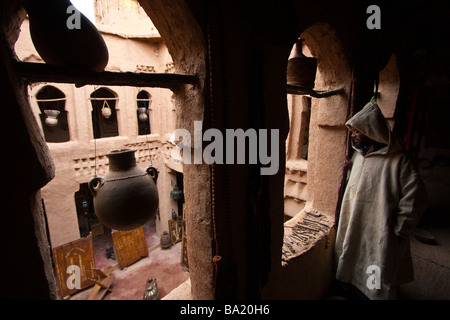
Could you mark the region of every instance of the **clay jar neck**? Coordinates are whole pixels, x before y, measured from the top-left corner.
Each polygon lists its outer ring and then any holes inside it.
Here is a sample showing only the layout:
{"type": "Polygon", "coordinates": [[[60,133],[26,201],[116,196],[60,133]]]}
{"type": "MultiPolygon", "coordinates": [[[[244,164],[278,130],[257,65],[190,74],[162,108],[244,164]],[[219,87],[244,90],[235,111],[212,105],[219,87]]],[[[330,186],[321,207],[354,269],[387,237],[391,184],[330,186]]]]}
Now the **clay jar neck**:
{"type": "Polygon", "coordinates": [[[135,150],[131,149],[120,149],[118,150],[111,150],[106,154],[108,158],[109,162],[109,171],[124,171],[136,166],[135,150]]]}

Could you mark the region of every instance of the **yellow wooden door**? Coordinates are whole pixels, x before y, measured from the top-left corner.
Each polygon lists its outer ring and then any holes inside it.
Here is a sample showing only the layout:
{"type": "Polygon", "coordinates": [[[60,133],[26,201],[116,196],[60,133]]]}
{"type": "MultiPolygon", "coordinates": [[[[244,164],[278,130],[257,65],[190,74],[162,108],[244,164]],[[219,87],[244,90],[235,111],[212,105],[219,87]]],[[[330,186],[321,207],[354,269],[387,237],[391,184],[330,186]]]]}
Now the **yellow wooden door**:
{"type": "Polygon", "coordinates": [[[127,231],[123,231],[115,230],[112,232],[112,236],[116,253],[116,257],[118,261],[120,268],[124,268],[134,263],[140,259],[148,256],[148,249],[143,228],[142,227],[127,231]]]}

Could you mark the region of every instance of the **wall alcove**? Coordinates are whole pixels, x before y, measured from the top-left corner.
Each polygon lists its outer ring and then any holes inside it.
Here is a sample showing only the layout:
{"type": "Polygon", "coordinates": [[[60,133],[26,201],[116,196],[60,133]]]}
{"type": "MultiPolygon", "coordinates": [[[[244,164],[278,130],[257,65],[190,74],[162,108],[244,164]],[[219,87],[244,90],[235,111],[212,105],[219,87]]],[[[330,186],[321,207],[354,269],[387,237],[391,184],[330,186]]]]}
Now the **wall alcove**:
{"type": "Polygon", "coordinates": [[[36,96],[36,100],[41,111],[40,118],[45,138],[47,142],[66,142],[70,140],[67,112],[65,108],[66,97],[62,91],[52,86],[48,85],[40,89],[36,96]],[[55,124],[49,124],[47,119],[49,118],[55,118],[55,124]],[[50,114],[56,111],[55,115],[50,114]]]}
{"type": "Polygon", "coordinates": [[[137,103],[137,111],[138,133],[140,135],[145,135],[151,133],[150,119],[151,103],[152,103],[151,96],[147,91],[141,90],[137,95],[136,99],[137,103]]]}
{"type": "Polygon", "coordinates": [[[94,139],[104,138],[108,137],[119,136],[118,121],[118,113],[116,109],[118,99],[114,93],[108,89],[104,88],[101,88],[96,90],[91,94],[90,98],[92,106],[92,121],[93,135],[94,139]]]}

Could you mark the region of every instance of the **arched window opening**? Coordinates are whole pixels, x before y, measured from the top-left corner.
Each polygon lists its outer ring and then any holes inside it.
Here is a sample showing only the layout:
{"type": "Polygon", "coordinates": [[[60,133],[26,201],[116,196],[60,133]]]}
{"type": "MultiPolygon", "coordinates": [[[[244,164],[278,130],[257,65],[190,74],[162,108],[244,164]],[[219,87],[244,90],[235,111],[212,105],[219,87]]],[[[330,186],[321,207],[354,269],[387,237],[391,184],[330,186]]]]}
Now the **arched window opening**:
{"type": "Polygon", "coordinates": [[[150,107],[152,102],[151,95],[147,92],[142,90],[138,93],[137,98],[137,110],[138,132],[139,135],[145,135],[151,133],[150,124],[150,107]]]}
{"type": "MultiPolygon", "coordinates": [[[[96,268],[102,270],[104,266],[116,265],[114,261],[108,261],[108,250],[104,260],[105,246],[105,238],[111,239],[112,232],[97,221],[92,205],[92,196],[86,182],[96,173],[103,174],[109,165],[104,153],[111,149],[128,147],[136,149],[138,166],[145,167],[151,164],[159,168],[159,186],[166,195],[161,202],[164,206],[171,200],[166,193],[167,177],[169,173],[164,156],[171,146],[164,141],[165,136],[150,137],[144,145],[142,136],[159,130],[155,125],[165,126],[165,133],[172,129],[170,125],[175,122],[175,113],[168,102],[171,92],[166,86],[177,87],[179,84],[166,84],[167,77],[162,77],[161,85],[151,91],[135,91],[139,86],[143,86],[135,66],[145,66],[146,72],[157,72],[155,68],[167,66],[165,72],[170,72],[174,65],[166,62],[172,60],[158,32],[137,1],[107,0],[95,0],[94,4],[96,25],[110,48],[110,63],[105,70],[117,72],[119,79],[130,79],[129,83],[113,84],[121,87],[119,91],[113,92],[108,80],[103,78],[98,84],[95,79],[78,82],[77,76],[90,78],[89,72],[76,75],[68,72],[62,83],[71,90],[67,91],[67,110],[76,110],[76,117],[71,120],[71,128],[76,134],[77,141],[66,148],[50,148],[56,168],[73,163],[72,170],[57,170],[51,184],[46,185],[42,193],[43,197],[48,198],[49,226],[52,247],[57,247],[80,240],[85,237],[91,237],[95,254],[96,268]],[[148,120],[139,122],[139,109],[146,108],[148,120]],[[152,101],[159,101],[157,113],[150,112],[152,101]],[[119,94],[127,102],[118,106],[119,94]],[[168,114],[159,110],[159,106],[168,109],[168,114]],[[89,139],[107,138],[95,143],[89,139]],[[78,83],[90,84],[85,86],[74,86],[78,83]],[[139,136],[136,138],[136,127],[139,127],[139,136]],[[88,130],[92,124],[92,133],[88,130]]],[[[26,22],[22,29],[22,44],[19,56],[22,62],[44,62],[33,48],[29,33],[29,22],[27,17],[26,22]]],[[[168,228],[168,217],[171,212],[161,213],[162,219],[158,213],[158,229],[156,218],[144,226],[147,239],[154,240],[163,230],[168,228]]],[[[169,292],[176,283],[172,281],[169,285],[162,283],[163,292],[169,292]]],[[[126,239],[127,248],[143,242],[126,239]]],[[[178,216],[183,217],[182,203],[178,200],[178,216]]],[[[71,296],[71,299],[87,298],[86,292],[80,292],[79,297],[71,296]]],[[[60,287],[66,287],[66,280],[57,278],[60,287]]],[[[176,281],[184,281],[189,275],[181,274],[176,281]]],[[[45,64],[40,76],[45,77],[46,68],[45,64]]],[[[111,241],[107,242],[116,250],[116,245],[111,241]]],[[[184,73],[194,75],[197,73],[184,70],[184,73]]],[[[48,81],[37,79],[34,83],[48,81]]],[[[154,83],[150,81],[149,87],[155,87],[154,83]]],[[[58,78],[49,81],[59,82],[58,78]]],[[[199,53],[205,50],[194,50],[199,53]]],[[[147,242],[153,246],[155,242],[147,242]]],[[[125,253],[132,251],[121,250],[125,253]]]]}
{"type": "Polygon", "coordinates": [[[117,136],[119,135],[118,126],[116,106],[117,99],[115,95],[109,90],[105,88],[100,88],[92,93],[90,97],[91,102],[92,106],[92,120],[94,139],[117,136]]]}
{"type": "Polygon", "coordinates": [[[285,220],[290,219],[303,209],[307,201],[307,175],[308,161],[309,133],[309,126],[311,110],[311,97],[292,95],[288,94],[288,102],[290,122],[290,131],[287,140],[286,167],[284,195],[285,207],[285,220]]]}
{"type": "Polygon", "coordinates": [[[68,123],[67,114],[65,107],[66,97],[62,91],[52,86],[45,86],[36,94],[36,98],[40,111],[40,118],[42,125],[44,135],[47,142],[66,142],[70,140],[69,128],[68,123]]]}
{"type": "Polygon", "coordinates": [[[288,63],[287,77],[288,93],[287,97],[290,125],[290,129],[286,142],[286,164],[284,194],[284,213],[285,217],[282,264],[302,254],[322,241],[333,225],[338,197],[338,191],[342,178],[342,160],[345,156],[347,130],[345,126],[349,103],[346,91],[351,81],[351,71],[339,39],[332,27],[325,23],[316,23],[305,30],[292,48],[290,59],[299,59],[294,64],[298,64],[294,74],[289,74],[292,64],[288,63]],[[288,77],[293,75],[300,77],[294,82],[288,77]]]}
{"type": "MultiPolygon", "coordinates": [[[[287,138],[286,166],[284,203],[285,201],[285,221],[293,217],[304,208],[308,200],[307,191],[307,177],[309,145],[309,132],[312,100],[311,96],[304,94],[287,94],[290,127],[290,131],[287,138]]],[[[301,38],[292,48],[289,62],[287,79],[288,85],[294,85],[306,92],[314,88],[317,60],[311,57],[308,49],[301,38]]]]}

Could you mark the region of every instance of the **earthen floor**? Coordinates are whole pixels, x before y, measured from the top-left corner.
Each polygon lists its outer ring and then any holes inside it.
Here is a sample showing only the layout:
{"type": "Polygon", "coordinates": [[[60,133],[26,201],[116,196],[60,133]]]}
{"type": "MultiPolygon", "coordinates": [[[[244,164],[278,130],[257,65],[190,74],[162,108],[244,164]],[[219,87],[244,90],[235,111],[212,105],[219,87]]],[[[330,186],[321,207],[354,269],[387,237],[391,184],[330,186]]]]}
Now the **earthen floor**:
{"type": "MultiPolygon", "coordinates": [[[[148,257],[143,258],[131,265],[121,270],[116,259],[107,259],[105,251],[107,244],[112,244],[112,238],[108,229],[102,236],[94,237],[94,255],[96,268],[102,269],[108,266],[114,266],[113,275],[115,276],[115,280],[111,287],[112,292],[107,293],[102,300],[142,300],[144,292],[146,288],[146,282],[149,277],[156,278],[161,297],[161,299],[189,278],[189,273],[184,271],[180,265],[181,253],[181,241],[167,249],[162,249],[159,244],[160,240],[156,235],[154,220],[143,226],[149,253],[148,257]]],[[[71,296],[69,300],[87,300],[91,292],[93,287],[89,287],[71,296]]]]}

